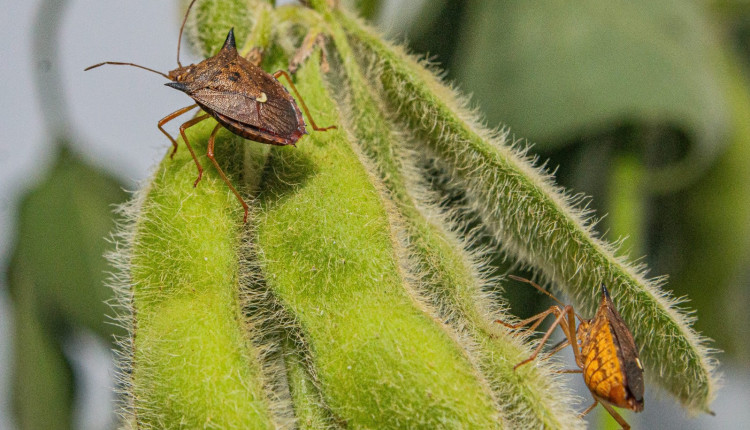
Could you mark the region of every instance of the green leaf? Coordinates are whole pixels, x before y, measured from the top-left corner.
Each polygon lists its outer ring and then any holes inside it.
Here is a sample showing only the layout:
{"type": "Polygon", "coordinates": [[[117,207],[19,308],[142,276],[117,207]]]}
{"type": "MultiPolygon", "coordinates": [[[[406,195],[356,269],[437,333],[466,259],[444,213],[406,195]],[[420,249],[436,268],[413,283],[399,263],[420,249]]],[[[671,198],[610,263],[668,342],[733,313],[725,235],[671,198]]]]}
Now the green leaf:
{"type": "MultiPolygon", "coordinates": [[[[119,182],[84,162],[63,145],[60,149],[51,169],[41,183],[22,199],[17,230],[18,241],[14,251],[10,272],[23,272],[23,277],[34,283],[37,299],[43,304],[43,311],[55,313],[70,324],[79,324],[106,336],[111,334],[113,328],[106,326],[104,316],[110,308],[105,302],[113,295],[103,284],[109,267],[103,253],[112,246],[105,241],[114,224],[112,213],[114,204],[125,200],[126,195],[119,182]]],[[[11,291],[15,291],[18,287],[11,285],[11,291]]]]}
{"type": "Polygon", "coordinates": [[[669,0],[621,2],[613,4],[591,1],[569,3],[546,1],[475,2],[465,25],[474,31],[464,37],[457,66],[467,91],[473,92],[491,122],[509,124],[516,133],[543,146],[565,141],[573,137],[595,133],[608,125],[632,121],[672,123],[698,139],[709,139],[713,146],[726,126],[722,92],[716,81],[709,31],[696,3],[669,0]]]}
{"type": "Polygon", "coordinates": [[[361,16],[368,19],[375,19],[382,8],[382,0],[354,0],[349,2],[354,4],[354,9],[359,11],[361,16]]]}
{"type": "Polygon", "coordinates": [[[73,377],[70,366],[63,354],[63,349],[59,338],[60,324],[48,316],[41,303],[34,285],[27,273],[17,272],[10,279],[12,285],[16,290],[14,297],[14,356],[12,369],[13,399],[14,418],[21,429],[44,429],[55,428],[63,430],[72,428],[74,388],[73,377]]]}
{"type": "Polygon", "coordinates": [[[740,68],[741,62],[732,52],[727,52],[721,65],[727,78],[725,89],[732,112],[732,129],[727,150],[699,184],[675,196],[680,204],[679,214],[673,222],[681,227],[681,237],[677,270],[672,282],[679,291],[689,295],[702,315],[714,317],[698,320],[697,326],[717,338],[718,347],[742,360],[750,360],[750,344],[747,340],[737,341],[736,335],[750,325],[747,312],[743,310],[743,304],[747,302],[747,267],[750,260],[750,204],[750,135],[750,86],[746,76],[740,68]]]}
{"type": "Polygon", "coordinates": [[[106,303],[114,295],[104,284],[109,268],[103,254],[112,246],[105,240],[114,226],[113,205],[125,200],[125,194],[116,180],[86,163],[63,143],[59,148],[52,166],[40,183],[21,199],[17,229],[17,239],[9,269],[9,285],[17,318],[15,326],[14,374],[15,408],[19,424],[24,428],[62,428],[70,425],[71,408],[74,385],[69,364],[63,355],[63,344],[72,327],[84,328],[95,332],[109,342],[116,331],[112,324],[107,324],[107,315],[111,310],[106,303]],[[38,407],[44,403],[43,413],[38,407]]]}

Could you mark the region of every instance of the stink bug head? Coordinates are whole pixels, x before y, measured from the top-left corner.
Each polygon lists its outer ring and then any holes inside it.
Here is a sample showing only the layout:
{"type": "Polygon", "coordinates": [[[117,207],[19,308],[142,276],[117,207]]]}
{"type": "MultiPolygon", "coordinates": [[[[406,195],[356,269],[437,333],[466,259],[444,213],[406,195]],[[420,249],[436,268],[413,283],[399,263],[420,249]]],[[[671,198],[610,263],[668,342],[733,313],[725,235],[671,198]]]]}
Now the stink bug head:
{"type": "MultiPolygon", "coordinates": [[[[185,81],[190,77],[194,75],[195,71],[195,65],[191,64],[191,65],[178,68],[168,72],[168,77],[171,81],[176,82],[181,82],[185,81]]],[[[169,84],[164,85],[170,85],[169,84]]]]}
{"type": "Polygon", "coordinates": [[[216,55],[206,59],[197,64],[191,64],[187,66],[181,66],[169,72],[168,77],[172,82],[164,84],[189,94],[194,90],[205,87],[209,84],[216,88],[216,77],[229,68],[232,62],[237,60],[239,56],[236,49],[233,29],[230,29],[225,42],[221,50],[216,55]],[[174,85],[178,83],[183,85],[174,85]]]}

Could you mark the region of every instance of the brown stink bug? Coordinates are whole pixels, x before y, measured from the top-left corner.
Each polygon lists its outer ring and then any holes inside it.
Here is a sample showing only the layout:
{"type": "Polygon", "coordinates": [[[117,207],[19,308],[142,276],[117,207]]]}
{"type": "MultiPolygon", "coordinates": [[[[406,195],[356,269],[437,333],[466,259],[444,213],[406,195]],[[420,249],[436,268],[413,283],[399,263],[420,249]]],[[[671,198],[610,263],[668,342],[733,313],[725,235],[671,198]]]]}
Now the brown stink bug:
{"type": "Polygon", "coordinates": [[[198,176],[193,186],[197,186],[202,177],[203,169],[185,134],[186,129],[210,117],[214,118],[218,123],[211,133],[207,148],[207,156],[214,165],[222,178],[240,202],[244,210],[243,222],[247,222],[248,206],[214,159],[214,139],[221,126],[246,139],[273,145],[294,145],[303,135],[307,134],[305,122],[295,100],[278,80],[281,75],[285,77],[298,99],[314,130],[323,131],[337,127],[333,126],[322,128],[317,126],[299,93],[286,72],[281,70],[270,75],[237,52],[233,29],[230,29],[223,46],[217,54],[197,64],[182,66],[179,57],[182,34],[189,12],[196,0],[192,0],[184,17],[178,38],[177,57],[178,68],[167,74],[133,63],[107,61],[84,69],[89,70],[106,64],[133,66],[156,73],[170,80],[166,85],[184,92],[197,103],[171,113],[158,122],[158,128],[172,141],[173,149],[171,154],[172,158],[178,147],[177,142],[163,127],[166,123],[199,106],[205,113],[180,125],[180,133],[198,169],[198,176]]]}
{"type": "Polygon", "coordinates": [[[553,299],[559,305],[554,305],[545,311],[515,324],[509,324],[499,320],[495,321],[513,330],[533,323],[527,330],[534,330],[549,314],[554,314],[556,319],[544,335],[536,349],[531,356],[516,365],[514,369],[530,362],[535,359],[557,325],[562,329],[567,339],[553,348],[547,357],[561,350],[568,345],[573,345],[576,364],[580,369],[563,371],[566,373],[582,373],[586,384],[594,399],[594,403],[579,415],[585,417],[599,402],[625,430],[630,429],[630,425],[613,409],[611,405],[639,412],[644,408],[644,393],[643,370],[632,334],[615,308],[606,287],[602,285],[602,299],[593,319],[585,320],[575,313],[572,306],[563,304],[551,294],[532,281],[511,275],[510,278],[530,284],[553,299]],[[576,330],[575,321],[576,317],[580,322],[576,330]]]}

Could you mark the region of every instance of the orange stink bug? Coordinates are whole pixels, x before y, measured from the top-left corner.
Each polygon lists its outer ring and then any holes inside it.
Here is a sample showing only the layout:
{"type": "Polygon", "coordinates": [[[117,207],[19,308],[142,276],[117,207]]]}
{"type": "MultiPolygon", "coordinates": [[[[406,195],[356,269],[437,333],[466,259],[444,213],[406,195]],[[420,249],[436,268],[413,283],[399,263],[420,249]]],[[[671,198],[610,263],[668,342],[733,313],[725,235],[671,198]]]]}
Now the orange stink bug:
{"type": "Polygon", "coordinates": [[[510,275],[512,279],[530,284],[553,299],[559,305],[554,305],[545,311],[515,324],[509,324],[496,319],[496,322],[513,329],[519,328],[533,323],[527,330],[534,330],[549,314],[554,314],[556,319],[544,335],[536,349],[531,356],[516,365],[514,369],[535,359],[557,325],[562,329],[567,339],[553,348],[549,354],[553,354],[572,344],[576,363],[580,369],[565,371],[563,373],[582,373],[586,384],[594,399],[594,403],[579,415],[585,417],[599,402],[625,430],[630,429],[630,425],[613,409],[611,405],[639,412],[644,408],[644,393],[643,370],[632,334],[615,308],[606,287],[602,285],[602,298],[594,318],[586,320],[573,311],[572,306],[563,304],[551,294],[530,280],[510,275]],[[575,323],[576,317],[580,322],[577,329],[575,323]]]}

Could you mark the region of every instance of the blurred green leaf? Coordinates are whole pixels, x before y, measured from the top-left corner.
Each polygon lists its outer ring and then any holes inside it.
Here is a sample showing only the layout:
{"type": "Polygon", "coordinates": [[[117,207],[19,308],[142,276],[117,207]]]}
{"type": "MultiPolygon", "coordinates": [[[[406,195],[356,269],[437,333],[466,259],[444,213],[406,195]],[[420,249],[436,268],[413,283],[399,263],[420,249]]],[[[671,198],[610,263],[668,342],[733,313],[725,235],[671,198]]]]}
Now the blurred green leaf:
{"type": "Polygon", "coordinates": [[[639,160],[632,156],[622,156],[616,158],[613,162],[609,193],[610,208],[608,224],[611,228],[613,237],[628,237],[626,244],[632,255],[642,255],[645,251],[645,229],[647,224],[648,214],[646,207],[647,197],[638,186],[643,173],[643,167],[639,160]]]}
{"type": "MultiPolygon", "coordinates": [[[[24,270],[24,275],[34,284],[37,295],[45,310],[54,309],[67,321],[87,327],[103,335],[109,335],[113,329],[104,326],[104,315],[110,310],[105,302],[113,294],[103,283],[110,269],[103,255],[108,246],[106,239],[113,227],[113,214],[114,204],[124,201],[127,196],[119,182],[86,163],[63,145],[53,166],[45,179],[22,199],[17,228],[18,236],[10,271],[24,270]]],[[[15,290],[18,286],[11,284],[11,290],[15,290]]]]}
{"type": "MultiPolygon", "coordinates": [[[[406,32],[406,38],[411,48],[418,52],[427,54],[434,61],[442,65],[449,64],[458,46],[462,32],[472,32],[471,28],[464,25],[467,10],[471,9],[469,2],[441,0],[432,0],[424,3],[406,32]]],[[[452,69],[448,68],[445,73],[449,79],[453,79],[452,69]]]]}
{"type": "Polygon", "coordinates": [[[716,82],[713,64],[712,36],[697,3],[671,0],[619,2],[615,3],[588,0],[576,2],[537,1],[472,2],[465,25],[472,32],[464,32],[453,64],[463,87],[473,93],[492,123],[508,124],[514,133],[536,143],[543,149],[628,123],[660,124],[677,128],[690,137],[700,155],[713,153],[725,128],[722,93],[716,82]]]}
{"type": "Polygon", "coordinates": [[[701,309],[697,328],[710,334],[717,341],[718,347],[746,363],[750,363],[750,320],[746,308],[750,295],[746,287],[750,273],[747,269],[750,257],[750,161],[750,87],[747,76],[743,71],[739,59],[728,53],[724,75],[727,82],[725,89],[732,113],[732,133],[729,138],[730,144],[726,152],[700,183],[676,197],[682,204],[678,215],[682,224],[684,248],[678,254],[680,258],[671,283],[680,294],[688,294],[697,308],[701,309]]]}
{"type": "Polygon", "coordinates": [[[104,284],[109,268],[103,254],[110,247],[105,239],[114,226],[113,204],[125,201],[126,195],[116,180],[87,164],[62,144],[56,159],[43,181],[22,198],[17,227],[17,238],[9,270],[9,286],[17,317],[15,332],[14,404],[20,428],[29,429],[68,428],[73,381],[68,364],[62,352],[62,345],[71,326],[86,327],[111,342],[115,327],[105,321],[110,310],[105,302],[114,295],[104,284]]]}
{"type": "Polygon", "coordinates": [[[36,295],[35,287],[27,271],[17,270],[11,280],[17,291],[15,295],[14,347],[15,359],[12,379],[14,400],[13,404],[16,421],[20,429],[71,429],[71,421],[73,397],[73,380],[70,368],[63,355],[52,318],[41,311],[36,295]]]}

